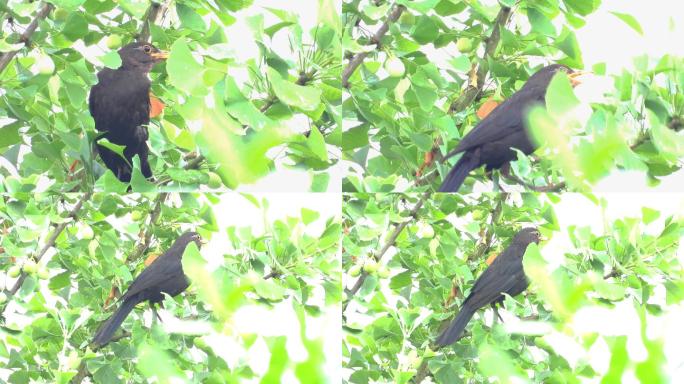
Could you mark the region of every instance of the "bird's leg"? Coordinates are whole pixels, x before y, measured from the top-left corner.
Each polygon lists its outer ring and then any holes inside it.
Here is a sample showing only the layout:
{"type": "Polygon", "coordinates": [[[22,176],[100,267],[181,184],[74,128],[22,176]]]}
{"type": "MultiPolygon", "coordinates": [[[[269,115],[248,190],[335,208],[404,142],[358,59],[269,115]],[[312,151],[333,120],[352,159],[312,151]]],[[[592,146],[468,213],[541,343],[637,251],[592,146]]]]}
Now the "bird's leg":
{"type": "MultiPolygon", "coordinates": [[[[150,303],[150,306],[155,316],[159,321],[159,322],[163,322],[160,316],[157,311],[156,307],[154,303],[150,303]]],[[[163,308],[163,306],[160,302],[159,304],[160,308],[163,308]]]]}
{"type": "Polygon", "coordinates": [[[494,311],[494,312],[498,318],[502,323],[504,322],[501,316],[498,311],[497,303],[492,301],[491,306],[494,311]]]}

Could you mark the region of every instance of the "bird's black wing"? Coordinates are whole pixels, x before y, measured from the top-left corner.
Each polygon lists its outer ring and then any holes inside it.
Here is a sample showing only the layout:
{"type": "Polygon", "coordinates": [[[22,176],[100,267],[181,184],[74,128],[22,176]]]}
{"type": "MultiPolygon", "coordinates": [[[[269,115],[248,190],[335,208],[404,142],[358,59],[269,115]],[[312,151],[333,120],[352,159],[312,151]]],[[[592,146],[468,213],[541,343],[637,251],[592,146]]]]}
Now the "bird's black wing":
{"type": "Polygon", "coordinates": [[[530,103],[536,100],[536,95],[530,95],[531,92],[526,90],[520,90],[495,108],[495,109],[460,141],[458,145],[453,151],[455,153],[461,152],[491,142],[501,140],[511,134],[523,129],[523,118],[527,108],[530,103]]]}
{"type": "Polygon", "coordinates": [[[522,263],[521,259],[525,249],[515,244],[510,244],[492,263],[482,274],[475,283],[463,305],[469,305],[475,308],[480,308],[489,304],[495,301],[500,297],[502,293],[507,293],[520,284],[521,279],[525,279],[522,263]]]}
{"type": "Polygon", "coordinates": [[[172,255],[167,251],[155,260],[141,272],[131,284],[126,292],[119,300],[124,300],[146,290],[162,286],[170,279],[175,279],[183,276],[182,266],[180,259],[180,255],[172,255]]]}

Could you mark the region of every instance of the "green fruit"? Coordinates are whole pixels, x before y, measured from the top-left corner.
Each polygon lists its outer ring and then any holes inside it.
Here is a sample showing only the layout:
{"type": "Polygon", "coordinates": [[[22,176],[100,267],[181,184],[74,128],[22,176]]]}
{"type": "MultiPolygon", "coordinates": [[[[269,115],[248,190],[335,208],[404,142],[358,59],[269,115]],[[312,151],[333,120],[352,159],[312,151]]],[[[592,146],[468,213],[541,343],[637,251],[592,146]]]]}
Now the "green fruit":
{"type": "Polygon", "coordinates": [[[402,77],[405,72],[405,67],[403,63],[399,58],[393,56],[386,60],[384,65],[385,69],[391,77],[402,77]]]}
{"type": "Polygon", "coordinates": [[[113,35],[108,36],[105,42],[106,46],[110,49],[115,49],[121,47],[122,43],[122,39],[121,36],[115,34],[113,35]]]}
{"type": "Polygon", "coordinates": [[[143,215],[141,211],[136,210],[136,211],[131,212],[131,220],[136,222],[141,220],[143,215]]]}
{"type": "Polygon", "coordinates": [[[0,292],[0,304],[5,303],[7,300],[7,296],[4,292],[0,292]]]}
{"type": "Polygon", "coordinates": [[[459,38],[456,43],[456,46],[460,53],[467,53],[472,51],[474,47],[474,45],[472,39],[466,38],[459,38]]]}
{"type": "Polygon", "coordinates": [[[381,278],[388,278],[390,275],[390,270],[385,266],[383,266],[379,268],[377,272],[377,276],[381,278]]]}
{"type": "Polygon", "coordinates": [[[8,271],[8,276],[12,278],[14,278],[18,277],[21,272],[21,267],[17,265],[10,267],[8,271]]]}
{"type": "Polygon", "coordinates": [[[363,269],[366,273],[372,274],[376,272],[378,270],[379,266],[377,262],[373,259],[367,259],[364,264],[363,269]]]}
{"type": "Polygon", "coordinates": [[[415,22],[416,16],[411,13],[407,11],[404,11],[399,18],[398,22],[402,24],[412,25],[416,23],[415,22]]]}
{"type": "Polygon", "coordinates": [[[362,267],[359,265],[355,265],[351,267],[348,272],[351,277],[356,277],[360,275],[360,272],[362,267]]]}
{"type": "Polygon", "coordinates": [[[42,267],[38,269],[38,273],[37,274],[38,278],[43,280],[48,279],[50,278],[49,271],[45,268],[42,267]]]}
{"type": "Polygon", "coordinates": [[[47,55],[40,54],[37,58],[35,64],[34,62],[34,67],[35,71],[42,75],[49,75],[54,72],[55,66],[51,58],[47,55]]]}
{"type": "Polygon", "coordinates": [[[213,189],[220,188],[223,184],[221,179],[219,175],[213,172],[209,172],[208,174],[209,178],[207,183],[208,187],[213,189]]]}
{"type": "Polygon", "coordinates": [[[80,359],[77,352],[72,350],[69,354],[67,358],[67,365],[69,368],[74,370],[77,369],[80,364],[80,359]]]}
{"type": "Polygon", "coordinates": [[[37,263],[32,259],[28,259],[23,265],[23,269],[25,273],[31,274],[36,273],[38,268],[37,263]]]}
{"type": "Polygon", "coordinates": [[[69,12],[64,9],[60,8],[59,7],[53,14],[53,19],[56,21],[60,21],[62,22],[66,20],[69,15],[69,12]]]}

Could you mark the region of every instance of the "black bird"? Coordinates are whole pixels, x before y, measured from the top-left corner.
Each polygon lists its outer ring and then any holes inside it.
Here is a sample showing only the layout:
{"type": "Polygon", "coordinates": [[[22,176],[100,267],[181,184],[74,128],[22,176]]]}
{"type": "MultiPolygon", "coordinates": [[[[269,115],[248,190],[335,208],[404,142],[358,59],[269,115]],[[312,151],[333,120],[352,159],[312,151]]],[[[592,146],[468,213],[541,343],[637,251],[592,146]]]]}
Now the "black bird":
{"type": "Polygon", "coordinates": [[[124,146],[124,159],[115,152],[97,143],[98,153],[107,167],[123,182],[130,182],[133,158],[136,154],[140,157],[141,171],[146,178],[153,177],[148,160],[149,149],[147,145],[148,133],[146,125],[150,122],[150,80],[148,75],[154,65],[167,58],[168,54],[148,43],[136,42],[122,47],[118,52],[123,63],[115,70],[106,67],[98,73],[98,83],[92,87],[89,97],[89,110],[95,121],[95,126],[98,131],[106,133],[99,138],[105,137],[112,143],[124,146]]]}
{"type": "Polygon", "coordinates": [[[515,148],[526,154],[532,154],[536,149],[536,145],[530,139],[525,126],[525,115],[534,104],[545,105],[545,93],[552,78],[559,70],[567,73],[574,85],[580,84],[577,78],[584,72],[575,72],[565,65],[555,64],[544,67],[531,76],[521,89],[499,105],[462,139],[454,150],[445,156],[443,161],[459,153],[464,152],[462,156],[450,171],[440,187],[439,192],[457,192],[467,175],[473,170],[485,164],[487,170],[498,169],[517,158],[517,153],[510,148],[515,148]]]}
{"type": "Polygon", "coordinates": [[[133,282],[125,293],[119,300],[121,304],[117,310],[100,328],[94,337],[92,343],[99,348],[107,344],[115,332],[135,306],[141,302],[148,301],[152,305],[162,302],[164,297],[162,292],[174,297],[181,293],[189,286],[189,282],[182,269],[181,259],[187,245],[194,240],[201,247],[201,237],[196,232],[186,232],[180,236],[168,250],[147,266],[133,282]]]}
{"type": "Polygon", "coordinates": [[[438,338],[436,344],[441,347],[450,344],[458,340],[471,318],[478,309],[490,304],[494,307],[498,303],[502,303],[505,297],[502,292],[512,296],[516,296],[525,290],[529,283],[524,273],[522,259],[529,243],[539,243],[540,237],[539,231],[534,228],[524,228],[515,235],[512,242],[488,267],[476,281],[467,297],[463,303],[458,314],[449,326],[438,338]]]}

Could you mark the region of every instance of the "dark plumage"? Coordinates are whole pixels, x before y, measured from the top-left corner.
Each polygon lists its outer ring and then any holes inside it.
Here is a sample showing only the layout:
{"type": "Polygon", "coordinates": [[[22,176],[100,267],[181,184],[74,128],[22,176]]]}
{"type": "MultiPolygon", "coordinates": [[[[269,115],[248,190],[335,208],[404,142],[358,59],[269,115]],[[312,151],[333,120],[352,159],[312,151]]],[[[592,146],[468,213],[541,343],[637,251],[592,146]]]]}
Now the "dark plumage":
{"type": "Polygon", "coordinates": [[[450,171],[440,187],[439,192],[457,192],[467,175],[473,170],[485,164],[487,170],[498,169],[509,162],[517,158],[517,153],[510,148],[516,148],[526,154],[530,154],[536,150],[536,145],[530,140],[525,125],[525,115],[533,104],[545,105],[545,92],[553,76],[560,70],[564,71],[569,74],[574,84],[578,83],[574,77],[583,73],[573,71],[565,65],[556,64],[544,67],[531,76],[522,88],[498,106],[461,140],[455,149],[445,156],[445,160],[459,153],[464,152],[462,156],[450,171]]]}
{"type": "Polygon", "coordinates": [[[167,58],[168,54],[147,43],[132,43],[125,46],[118,51],[123,64],[116,70],[105,68],[98,73],[98,83],[92,87],[89,98],[89,110],[95,121],[95,127],[112,143],[125,146],[124,154],[125,160],[116,153],[97,143],[97,150],[104,163],[121,181],[130,182],[132,160],[135,155],[140,157],[141,171],[147,179],[153,175],[148,162],[149,149],[147,145],[148,133],[146,126],[150,120],[150,82],[148,75],[154,65],[167,58]]]}
{"type": "Polygon", "coordinates": [[[524,273],[522,259],[529,243],[538,243],[540,239],[540,233],[534,228],[524,228],[517,233],[510,244],[491,264],[476,281],[467,297],[463,303],[458,314],[449,326],[438,338],[436,342],[438,346],[445,346],[458,340],[471,318],[478,309],[490,304],[495,305],[504,301],[503,292],[511,296],[516,296],[525,290],[529,283],[524,273]]]}
{"type": "Polygon", "coordinates": [[[186,247],[190,242],[195,241],[200,247],[202,238],[195,232],[186,232],[178,238],[170,248],[147,266],[131,284],[126,292],[119,300],[121,304],[117,310],[100,328],[94,337],[92,343],[99,347],[106,345],[110,340],[115,332],[135,306],[141,302],[148,301],[152,305],[162,302],[164,297],[163,293],[173,296],[180,294],[189,286],[189,282],[182,269],[181,259],[186,247]]]}

